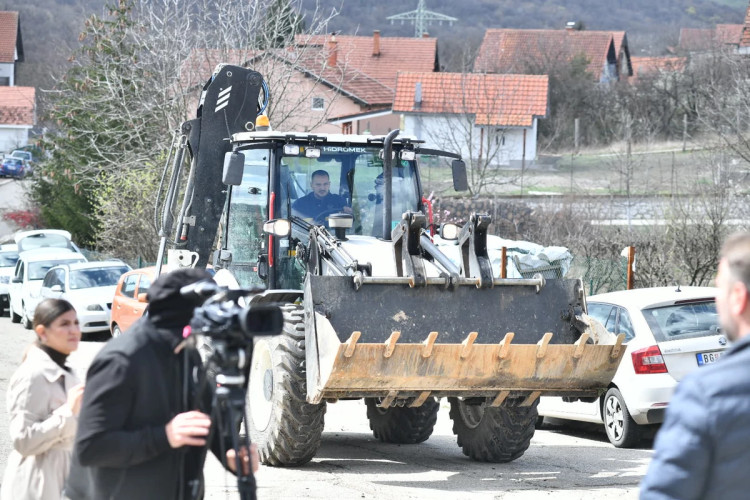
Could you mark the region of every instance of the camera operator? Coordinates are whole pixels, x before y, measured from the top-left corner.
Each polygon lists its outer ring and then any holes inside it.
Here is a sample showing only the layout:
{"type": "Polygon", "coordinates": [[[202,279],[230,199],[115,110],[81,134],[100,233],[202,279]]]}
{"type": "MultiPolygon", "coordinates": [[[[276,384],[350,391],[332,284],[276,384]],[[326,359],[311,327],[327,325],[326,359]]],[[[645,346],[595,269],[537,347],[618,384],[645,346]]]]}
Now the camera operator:
{"type": "MultiPolygon", "coordinates": [[[[211,425],[211,396],[207,389],[205,394],[195,394],[197,369],[201,360],[194,348],[182,348],[183,328],[190,323],[196,304],[180,295],[181,287],[211,278],[207,271],[187,268],[173,271],[158,278],[148,292],[149,312],[125,334],[109,342],[97,355],[89,368],[73,456],[73,463],[64,494],[72,500],[95,499],[141,499],[168,500],[199,499],[203,497],[203,471],[206,441],[211,425]]],[[[229,471],[235,469],[235,453],[230,442],[220,443],[219,433],[214,433],[211,449],[229,471]],[[229,450],[223,458],[219,450],[229,450]]],[[[241,455],[244,475],[258,468],[257,452],[242,448],[241,455]]]]}

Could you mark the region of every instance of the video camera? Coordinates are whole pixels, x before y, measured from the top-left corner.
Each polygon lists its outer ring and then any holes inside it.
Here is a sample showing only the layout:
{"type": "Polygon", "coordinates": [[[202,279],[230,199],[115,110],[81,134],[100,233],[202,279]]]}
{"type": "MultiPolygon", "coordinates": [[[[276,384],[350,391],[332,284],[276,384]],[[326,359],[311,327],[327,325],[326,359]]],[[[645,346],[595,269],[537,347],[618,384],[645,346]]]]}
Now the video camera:
{"type": "MultiPolygon", "coordinates": [[[[218,431],[222,440],[230,439],[237,458],[236,467],[240,498],[244,500],[256,500],[256,484],[251,470],[249,475],[243,475],[241,463],[241,448],[246,447],[249,451],[250,443],[248,437],[238,435],[242,423],[247,428],[245,402],[246,377],[252,352],[253,336],[274,335],[281,333],[283,326],[283,314],[278,306],[270,304],[243,305],[240,301],[262,292],[264,288],[236,289],[231,290],[212,281],[202,281],[182,288],[180,294],[200,305],[194,311],[190,324],[191,333],[205,337],[210,353],[203,357],[204,367],[198,384],[213,390],[211,419],[214,423],[211,432],[218,431]]],[[[195,487],[193,491],[202,491],[202,487],[195,487]]]]}

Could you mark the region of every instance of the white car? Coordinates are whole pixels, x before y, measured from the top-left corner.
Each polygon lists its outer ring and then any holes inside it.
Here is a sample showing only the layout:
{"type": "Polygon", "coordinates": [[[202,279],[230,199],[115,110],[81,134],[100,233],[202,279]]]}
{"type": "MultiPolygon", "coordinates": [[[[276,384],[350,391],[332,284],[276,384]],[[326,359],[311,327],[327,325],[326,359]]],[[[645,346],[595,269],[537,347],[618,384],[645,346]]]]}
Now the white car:
{"type": "Polygon", "coordinates": [[[62,264],[78,262],[84,262],[88,261],[82,254],[61,248],[40,248],[20,253],[14,271],[10,286],[10,298],[9,302],[11,321],[15,323],[21,322],[25,328],[31,329],[34,311],[40,299],[39,294],[43,280],[48,270],[53,267],[62,264]]]}
{"type": "Polygon", "coordinates": [[[10,282],[13,276],[16,263],[18,259],[18,253],[16,244],[5,244],[0,246],[0,316],[5,314],[5,310],[9,308],[9,296],[10,282]]]}
{"type": "Polygon", "coordinates": [[[621,291],[592,296],[587,299],[588,313],[614,334],[625,333],[626,351],[606,394],[592,402],[568,402],[559,397],[542,397],[538,408],[539,416],[604,424],[610,442],[617,447],[634,447],[640,442],[645,426],[663,422],[665,411],[677,384],[687,374],[719,360],[728,343],[726,337],[721,334],[715,305],[716,287],[664,287],[621,291]]]}
{"type": "Polygon", "coordinates": [[[119,260],[76,263],[59,265],[50,269],[45,275],[40,292],[40,299],[51,298],[59,298],[67,300],[75,307],[81,330],[83,334],[101,331],[109,331],[112,302],[119,278],[125,273],[131,270],[130,266],[119,260]]]}
{"type": "Polygon", "coordinates": [[[66,249],[80,253],[80,249],[72,241],[70,232],[64,230],[54,229],[42,229],[38,230],[20,231],[14,234],[14,239],[19,253],[42,248],[53,248],[66,249]]]}

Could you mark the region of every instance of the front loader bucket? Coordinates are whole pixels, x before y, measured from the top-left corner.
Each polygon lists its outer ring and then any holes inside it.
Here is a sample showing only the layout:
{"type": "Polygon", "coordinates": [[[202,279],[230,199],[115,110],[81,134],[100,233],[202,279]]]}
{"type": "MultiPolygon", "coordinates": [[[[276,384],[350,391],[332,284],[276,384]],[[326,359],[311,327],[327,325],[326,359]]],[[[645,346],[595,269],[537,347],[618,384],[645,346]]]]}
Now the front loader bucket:
{"type": "Polygon", "coordinates": [[[541,395],[594,396],[610,382],[624,352],[621,335],[613,344],[591,344],[595,332],[580,332],[575,326],[575,315],[583,311],[583,293],[578,280],[547,280],[540,289],[530,285],[497,286],[483,290],[472,286],[445,287],[432,285],[417,287],[395,284],[366,284],[356,289],[351,277],[318,276],[308,275],[305,287],[307,383],[309,402],[340,398],[379,397],[385,407],[397,399],[409,399],[417,407],[429,396],[488,397],[498,406],[508,397],[524,397],[528,405],[541,395]]]}

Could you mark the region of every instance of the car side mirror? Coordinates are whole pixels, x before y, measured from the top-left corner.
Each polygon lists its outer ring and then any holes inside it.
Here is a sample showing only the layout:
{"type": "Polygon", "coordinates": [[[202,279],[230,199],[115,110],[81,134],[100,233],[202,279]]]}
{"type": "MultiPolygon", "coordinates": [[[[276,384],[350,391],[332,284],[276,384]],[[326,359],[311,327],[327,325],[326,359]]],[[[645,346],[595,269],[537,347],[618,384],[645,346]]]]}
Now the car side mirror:
{"type": "Polygon", "coordinates": [[[465,162],[462,160],[453,160],[451,163],[452,172],[454,189],[457,191],[466,191],[469,189],[465,162]]]}
{"type": "Polygon", "coordinates": [[[22,283],[22,281],[23,281],[21,277],[14,277],[11,282],[14,283],[22,283]]]}
{"type": "Polygon", "coordinates": [[[222,181],[226,185],[233,185],[237,186],[241,184],[244,171],[245,157],[243,153],[237,152],[229,152],[225,154],[223,169],[222,181]]]}
{"type": "Polygon", "coordinates": [[[53,285],[50,289],[50,291],[57,293],[60,293],[64,291],[61,285],[57,284],[55,285],[53,285]]]}

